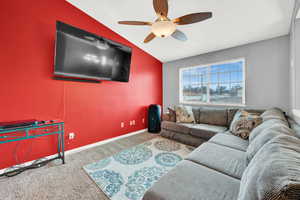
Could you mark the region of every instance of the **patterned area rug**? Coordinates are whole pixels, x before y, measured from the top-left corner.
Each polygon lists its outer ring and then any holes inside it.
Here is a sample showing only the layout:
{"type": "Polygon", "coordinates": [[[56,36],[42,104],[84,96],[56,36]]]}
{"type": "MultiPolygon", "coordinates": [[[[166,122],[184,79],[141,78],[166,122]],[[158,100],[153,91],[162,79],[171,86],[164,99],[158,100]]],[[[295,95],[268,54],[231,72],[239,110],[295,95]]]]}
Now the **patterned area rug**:
{"type": "Polygon", "coordinates": [[[170,170],[188,154],[193,150],[193,147],[188,146],[163,138],[159,137],[121,152],[112,156],[94,163],[84,166],[84,169],[90,177],[111,200],[141,200],[147,189],[148,189],[161,177],[170,170]]]}

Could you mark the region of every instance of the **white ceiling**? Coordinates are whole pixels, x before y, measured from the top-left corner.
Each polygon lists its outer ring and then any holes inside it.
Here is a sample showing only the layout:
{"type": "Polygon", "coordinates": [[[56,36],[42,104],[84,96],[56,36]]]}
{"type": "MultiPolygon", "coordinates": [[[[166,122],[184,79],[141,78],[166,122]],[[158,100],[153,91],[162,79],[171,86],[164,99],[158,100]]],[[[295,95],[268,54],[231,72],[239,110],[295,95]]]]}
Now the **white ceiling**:
{"type": "Polygon", "coordinates": [[[139,47],[149,53],[163,62],[169,61],[223,49],[280,36],[288,34],[294,4],[294,0],[169,0],[169,18],[175,18],[187,14],[195,12],[202,12],[209,11],[213,12],[213,18],[203,22],[177,27],[189,37],[188,42],[181,42],[171,38],[157,38],[147,44],[142,43],[144,39],[149,33],[151,27],[143,26],[131,26],[119,25],[117,22],[121,20],[131,20],[154,21],[156,16],[152,6],[152,0],[66,0],[69,2],[139,47]]]}

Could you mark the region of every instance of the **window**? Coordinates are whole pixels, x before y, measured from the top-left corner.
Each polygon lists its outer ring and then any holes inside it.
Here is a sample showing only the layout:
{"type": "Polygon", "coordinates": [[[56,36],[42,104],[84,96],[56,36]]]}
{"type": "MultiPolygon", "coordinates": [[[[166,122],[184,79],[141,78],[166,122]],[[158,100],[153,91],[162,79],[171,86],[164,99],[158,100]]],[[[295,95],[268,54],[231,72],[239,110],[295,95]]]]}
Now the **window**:
{"type": "Polygon", "coordinates": [[[238,60],[224,62],[215,64],[211,64],[203,66],[198,66],[180,69],[180,103],[193,104],[205,104],[228,105],[245,105],[245,62],[243,58],[238,60]]]}

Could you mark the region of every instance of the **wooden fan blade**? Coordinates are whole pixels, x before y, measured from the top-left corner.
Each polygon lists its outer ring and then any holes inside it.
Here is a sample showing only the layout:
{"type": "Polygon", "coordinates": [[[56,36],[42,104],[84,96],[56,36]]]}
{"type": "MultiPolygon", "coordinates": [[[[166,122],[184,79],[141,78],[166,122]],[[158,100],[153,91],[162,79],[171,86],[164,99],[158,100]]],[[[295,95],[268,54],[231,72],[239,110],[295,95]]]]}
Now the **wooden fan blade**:
{"type": "Polygon", "coordinates": [[[151,33],[145,38],[144,43],[147,43],[154,39],[156,36],[152,33],[151,33]]]}
{"type": "Polygon", "coordinates": [[[171,36],[176,39],[182,41],[187,41],[188,38],[187,37],[183,32],[177,29],[171,36]]]}
{"type": "Polygon", "coordinates": [[[154,9],[157,14],[157,15],[161,15],[162,16],[167,17],[168,13],[168,0],[153,0],[153,5],[154,9]]]}
{"type": "Polygon", "coordinates": [[[202,21],[203,21],[212,17],[212,13],[210,12],[203,12],[201,13],[195,13],[183,16],[173,20],[173,22],[179,25],[183,25],[195,23],[202,21]]]}
{"type": "Polygon", "coordinates": [[[117,23],[125,25],[152,25],[152,23],[150,22],[134,21],[120,21],[117,23]]]}

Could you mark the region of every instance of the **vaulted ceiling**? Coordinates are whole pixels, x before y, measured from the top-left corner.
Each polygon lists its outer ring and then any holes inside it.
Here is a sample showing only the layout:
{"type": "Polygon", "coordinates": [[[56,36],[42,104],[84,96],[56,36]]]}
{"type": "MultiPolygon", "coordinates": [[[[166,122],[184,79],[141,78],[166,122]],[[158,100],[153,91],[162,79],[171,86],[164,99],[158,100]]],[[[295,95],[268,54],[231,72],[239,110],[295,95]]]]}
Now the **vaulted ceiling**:
{"type": "Polygon", "coordinates": [[[169,18],[175,18],[187,14],[197,12],[204,12],[209,11],[213,12],[213,18],[203,22],[177,27],[187,35],[188,41],[184,42],[178,41],[172,38],[156,38],[151,42],[147,44],[143,43],[144,38],[150,33],[150,27],[146,26],[131,26],[119,25],[117,22],[121,20],[131,20],[154,21],[156,17],[152,4],[152,0],[66,0],[86,13],[122,36],[139,47],[163,62],[169,61],[200,54],[228,48],[275,37],[285,35],[289,33],[290,25],[294,3],[294,0],[169,0],[169,18]]]}

